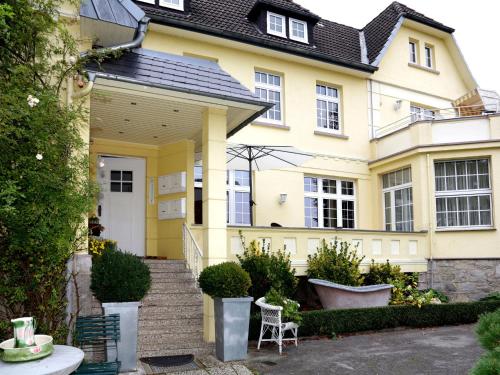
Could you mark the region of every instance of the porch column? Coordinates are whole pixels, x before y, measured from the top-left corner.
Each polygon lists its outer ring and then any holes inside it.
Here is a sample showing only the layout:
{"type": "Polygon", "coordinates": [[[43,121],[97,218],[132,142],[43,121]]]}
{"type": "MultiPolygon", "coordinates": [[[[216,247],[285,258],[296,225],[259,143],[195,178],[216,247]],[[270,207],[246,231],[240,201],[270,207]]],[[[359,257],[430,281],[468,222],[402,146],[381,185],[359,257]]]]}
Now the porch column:
{"type": "MultiPolygon", "coordinates": [[[[226,109],[207,108],[203,114],[202,147],[203,173],[203,194],[202,198],[203,210],[203,267],[227,261],[226,204],[226,144],[227,122],[227,113],[226,109]]],[[[204,295],[204,335],[206,341],[215,341],[214,311],[212,299],[204,295]]]]}

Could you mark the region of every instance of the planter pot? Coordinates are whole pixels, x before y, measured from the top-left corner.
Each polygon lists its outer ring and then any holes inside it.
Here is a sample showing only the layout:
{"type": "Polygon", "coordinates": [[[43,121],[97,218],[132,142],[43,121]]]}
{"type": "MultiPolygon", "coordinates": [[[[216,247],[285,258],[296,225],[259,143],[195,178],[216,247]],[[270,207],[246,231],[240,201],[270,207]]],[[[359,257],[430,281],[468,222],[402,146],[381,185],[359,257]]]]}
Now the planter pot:
{"type": "Polygon", "coordinates": [[[218,359],[224,361],[244,360],[247,356],[250,309],[253,297],[244,297],[242,298],[214,298],[215,325],[216,343],[216,355],[218,359]]]}
{"type": "MultiPolygon", "coordinates": [[[[137,371],[137,348],[138,326],[138,309],[140,305],[140,302],[125,302],[121,303],[102,303],[105,315],[114,314],[120,314],[120,339],[118,343],[118,359],[121,363],[120,371],[137,371]]],[[[108,360],[113,360],[116,356],[114,348],[108,346],[108,360]]]]}

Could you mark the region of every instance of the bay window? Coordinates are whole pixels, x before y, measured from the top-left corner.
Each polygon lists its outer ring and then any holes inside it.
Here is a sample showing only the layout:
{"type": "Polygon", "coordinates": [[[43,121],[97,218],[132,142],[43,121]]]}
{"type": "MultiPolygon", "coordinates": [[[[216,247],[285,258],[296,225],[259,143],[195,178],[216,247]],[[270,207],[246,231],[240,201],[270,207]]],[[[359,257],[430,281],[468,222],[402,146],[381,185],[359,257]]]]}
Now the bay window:
{"type": "Polygon", "coordinates": [[[310,177],[306,176],[304,179],[304,189],[305,227],[330,228],[347,228],[351,229],[355,228],[355,190],[353,181],[326,178],[310,177]]]}
{"type": "Polygon", "coordinates": [[[466,229],[471,228],[489,227],[492,226],[492,216],[491,199],[492,193],[490,181],[489,163],[488,159],[441,161],[435,163],[436,216],[437,224],[438,228],[466,229]]]}
{"type": "Polygon", "coordinates": [[[386,231],[413,231],[413,198],[411,172],[411,168],[406,168],[383,175],[382,181],[383,185],[384,222],[386,231]]]}

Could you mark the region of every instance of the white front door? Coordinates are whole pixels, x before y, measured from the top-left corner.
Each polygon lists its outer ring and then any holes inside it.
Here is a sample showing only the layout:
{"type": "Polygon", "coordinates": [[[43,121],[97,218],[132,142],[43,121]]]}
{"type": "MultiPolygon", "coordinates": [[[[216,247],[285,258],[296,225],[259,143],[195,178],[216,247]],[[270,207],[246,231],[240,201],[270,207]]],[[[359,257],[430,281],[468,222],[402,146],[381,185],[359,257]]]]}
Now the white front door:
{"type": "Polygon", "coordinates": [[[121,157],[115,157],[101,156],[98,161],[97,174],[100,190],[98,206],[98,215],[103,228],[102,237],[108,239],[117,241],[117,245],[119,249],[141,256],[145,256],[145,206],[146,164],[144,159],[121,157]]]}

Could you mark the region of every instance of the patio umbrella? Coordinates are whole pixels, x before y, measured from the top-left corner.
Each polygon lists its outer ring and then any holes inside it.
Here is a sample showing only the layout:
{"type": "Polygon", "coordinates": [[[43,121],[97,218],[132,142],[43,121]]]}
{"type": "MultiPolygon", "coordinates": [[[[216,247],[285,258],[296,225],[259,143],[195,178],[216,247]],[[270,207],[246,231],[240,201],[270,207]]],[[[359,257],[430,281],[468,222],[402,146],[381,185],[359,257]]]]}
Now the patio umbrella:
{"type": "Polygon", "coordinates": [[[236,144],[227,146],[227,165],[228,169],[241,170],[249,170],[249,178],[250,192],[249,196],[250,212],[250,225],[253,225],[253,212],[252,208],[255,203],[253,200],[252,171],[255,169],[259,171],[273,169],[279,169],[289,167],[296,167],[301,165],[314,157],[291,146],[275,146],[253,145],[236,144]]]}

